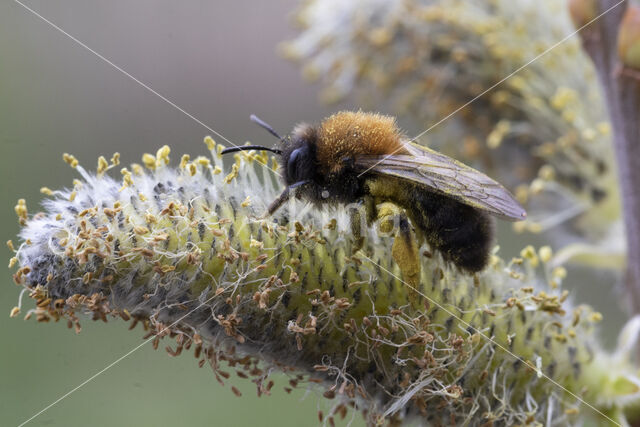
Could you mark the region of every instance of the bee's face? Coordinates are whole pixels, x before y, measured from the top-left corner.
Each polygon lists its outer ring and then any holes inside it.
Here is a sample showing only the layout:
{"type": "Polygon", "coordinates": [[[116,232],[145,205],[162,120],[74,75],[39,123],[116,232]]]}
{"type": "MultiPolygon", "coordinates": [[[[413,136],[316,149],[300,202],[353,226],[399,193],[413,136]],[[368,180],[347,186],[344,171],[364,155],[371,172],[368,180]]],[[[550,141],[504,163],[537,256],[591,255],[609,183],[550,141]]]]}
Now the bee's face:
{"type": "Polygon", "coordinates": [[[283,149],[282,159],[283,163],[282,169],[285,182],[288,186],[305,181],[313,181],[316,174],[315,145],[316,132],[311,126],[305,125],[296,127],[290,137],[290,141],[283,149]]]}

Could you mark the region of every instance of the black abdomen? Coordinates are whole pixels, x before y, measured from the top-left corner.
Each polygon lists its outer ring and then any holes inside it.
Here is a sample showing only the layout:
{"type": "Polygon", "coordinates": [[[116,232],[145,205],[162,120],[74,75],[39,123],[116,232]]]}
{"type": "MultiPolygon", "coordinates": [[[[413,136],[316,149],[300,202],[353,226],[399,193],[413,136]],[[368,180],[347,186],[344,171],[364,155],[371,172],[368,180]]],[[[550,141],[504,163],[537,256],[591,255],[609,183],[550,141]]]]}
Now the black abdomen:
{"type": "Polygon", "coordinates": [[[432,248],[440,252],[445,260],[452,262],[461,269],[473,273],[481,270],[487,265],[492,244],[494,231],[493,219],[486,213],[445,196],[425,190],[424,187],[411,185],[406,192],[406,198],[400,203],[406,210],[414,225],[423,235],[432,248]]]}

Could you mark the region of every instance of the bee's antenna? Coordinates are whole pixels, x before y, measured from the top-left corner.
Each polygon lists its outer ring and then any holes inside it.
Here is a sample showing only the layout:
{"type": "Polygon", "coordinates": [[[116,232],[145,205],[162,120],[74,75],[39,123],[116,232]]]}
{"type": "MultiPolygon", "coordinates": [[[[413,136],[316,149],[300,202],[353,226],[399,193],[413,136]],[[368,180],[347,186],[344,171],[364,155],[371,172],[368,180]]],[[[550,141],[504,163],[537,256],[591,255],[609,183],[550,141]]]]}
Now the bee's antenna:
{"type": "Polygon", "coordinates": [[[282,141],[283,139],[271,126],[253,114],[250,115],[250,120],[256,123],[265,129],[270,133],[277,138],[282,141]]]}
{"type": "MultiPolygon", "coordinates": [[[[281,155],[282,151],[278,149],[255,145],[247,145],[243,146],[239,146],[231,147],[225,149],[221,151],[221,154],[234,153],[232,152],[251,150],[264,150],[272,152],[276,154],[281,155]]],[[[268,124],[253,114],[250,115],[250,120],[256,123],[265,129],[271,134],[283,142],[283,138],[268,124]]]]}
{"type": "Polygon", "coordinates": [[[226,148],[220,152],[222,154],[233,153],[233,152],[250,150],[263,150],[272,152],[279,155],[283,153],[281,150],[268,147],[261,146],[255,145],[245,145],[243,146],[238,146],[226,148]]]}

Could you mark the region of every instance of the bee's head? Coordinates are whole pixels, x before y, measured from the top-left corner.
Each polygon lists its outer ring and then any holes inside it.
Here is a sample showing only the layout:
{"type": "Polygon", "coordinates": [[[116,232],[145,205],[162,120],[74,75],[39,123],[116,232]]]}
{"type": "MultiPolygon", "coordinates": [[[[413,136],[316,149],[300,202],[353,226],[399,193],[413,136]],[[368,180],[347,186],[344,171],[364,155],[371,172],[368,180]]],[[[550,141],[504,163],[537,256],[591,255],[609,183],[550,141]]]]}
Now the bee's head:
{"type": "Polygon", "coordinates": [[[263,150],[270,151],[279,155],[282,163],[283,178],[287,186],[295,186],[311,182],[315,173],[315,144],[317,135],[315,129],[311,126],[304,124],[298,125],[294,130],[291,135],[285,138],[280,136],[271,126],[254,115],[251,115],[251,120],[255,122],[281,141],[281,148],[272,148],[255,145],[249,145],[230,147],[223,150],[220,154],[225,154],[239,151],[252,150],[263,150]]]}

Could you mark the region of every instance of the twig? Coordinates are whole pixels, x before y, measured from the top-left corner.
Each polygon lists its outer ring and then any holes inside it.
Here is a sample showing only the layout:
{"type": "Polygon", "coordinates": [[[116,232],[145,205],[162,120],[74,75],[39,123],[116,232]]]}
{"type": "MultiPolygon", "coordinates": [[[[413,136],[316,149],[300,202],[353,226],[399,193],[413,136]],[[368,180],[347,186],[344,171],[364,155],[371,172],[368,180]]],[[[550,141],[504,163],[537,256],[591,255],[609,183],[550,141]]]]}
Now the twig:
{"type": "MultiPolygon", "coordinates": [[[[597,0],[596,16],[610,9],[610,11],[587,27],[581,33],[583,47],[592,59],[602,86],[614,134],[614,142],[620,183],[627,240],[627,263],[625,281],[628,309],[635,313],[640,313],[640,238],[640,164],[640,70],[635,70],[621,63],[618,51],[618,34],[622,18],[629,7],[628,0],[616,7],[620,0],[597,0]]],[[[593,2],[583,1],[583,6],[593,2]]]]}

